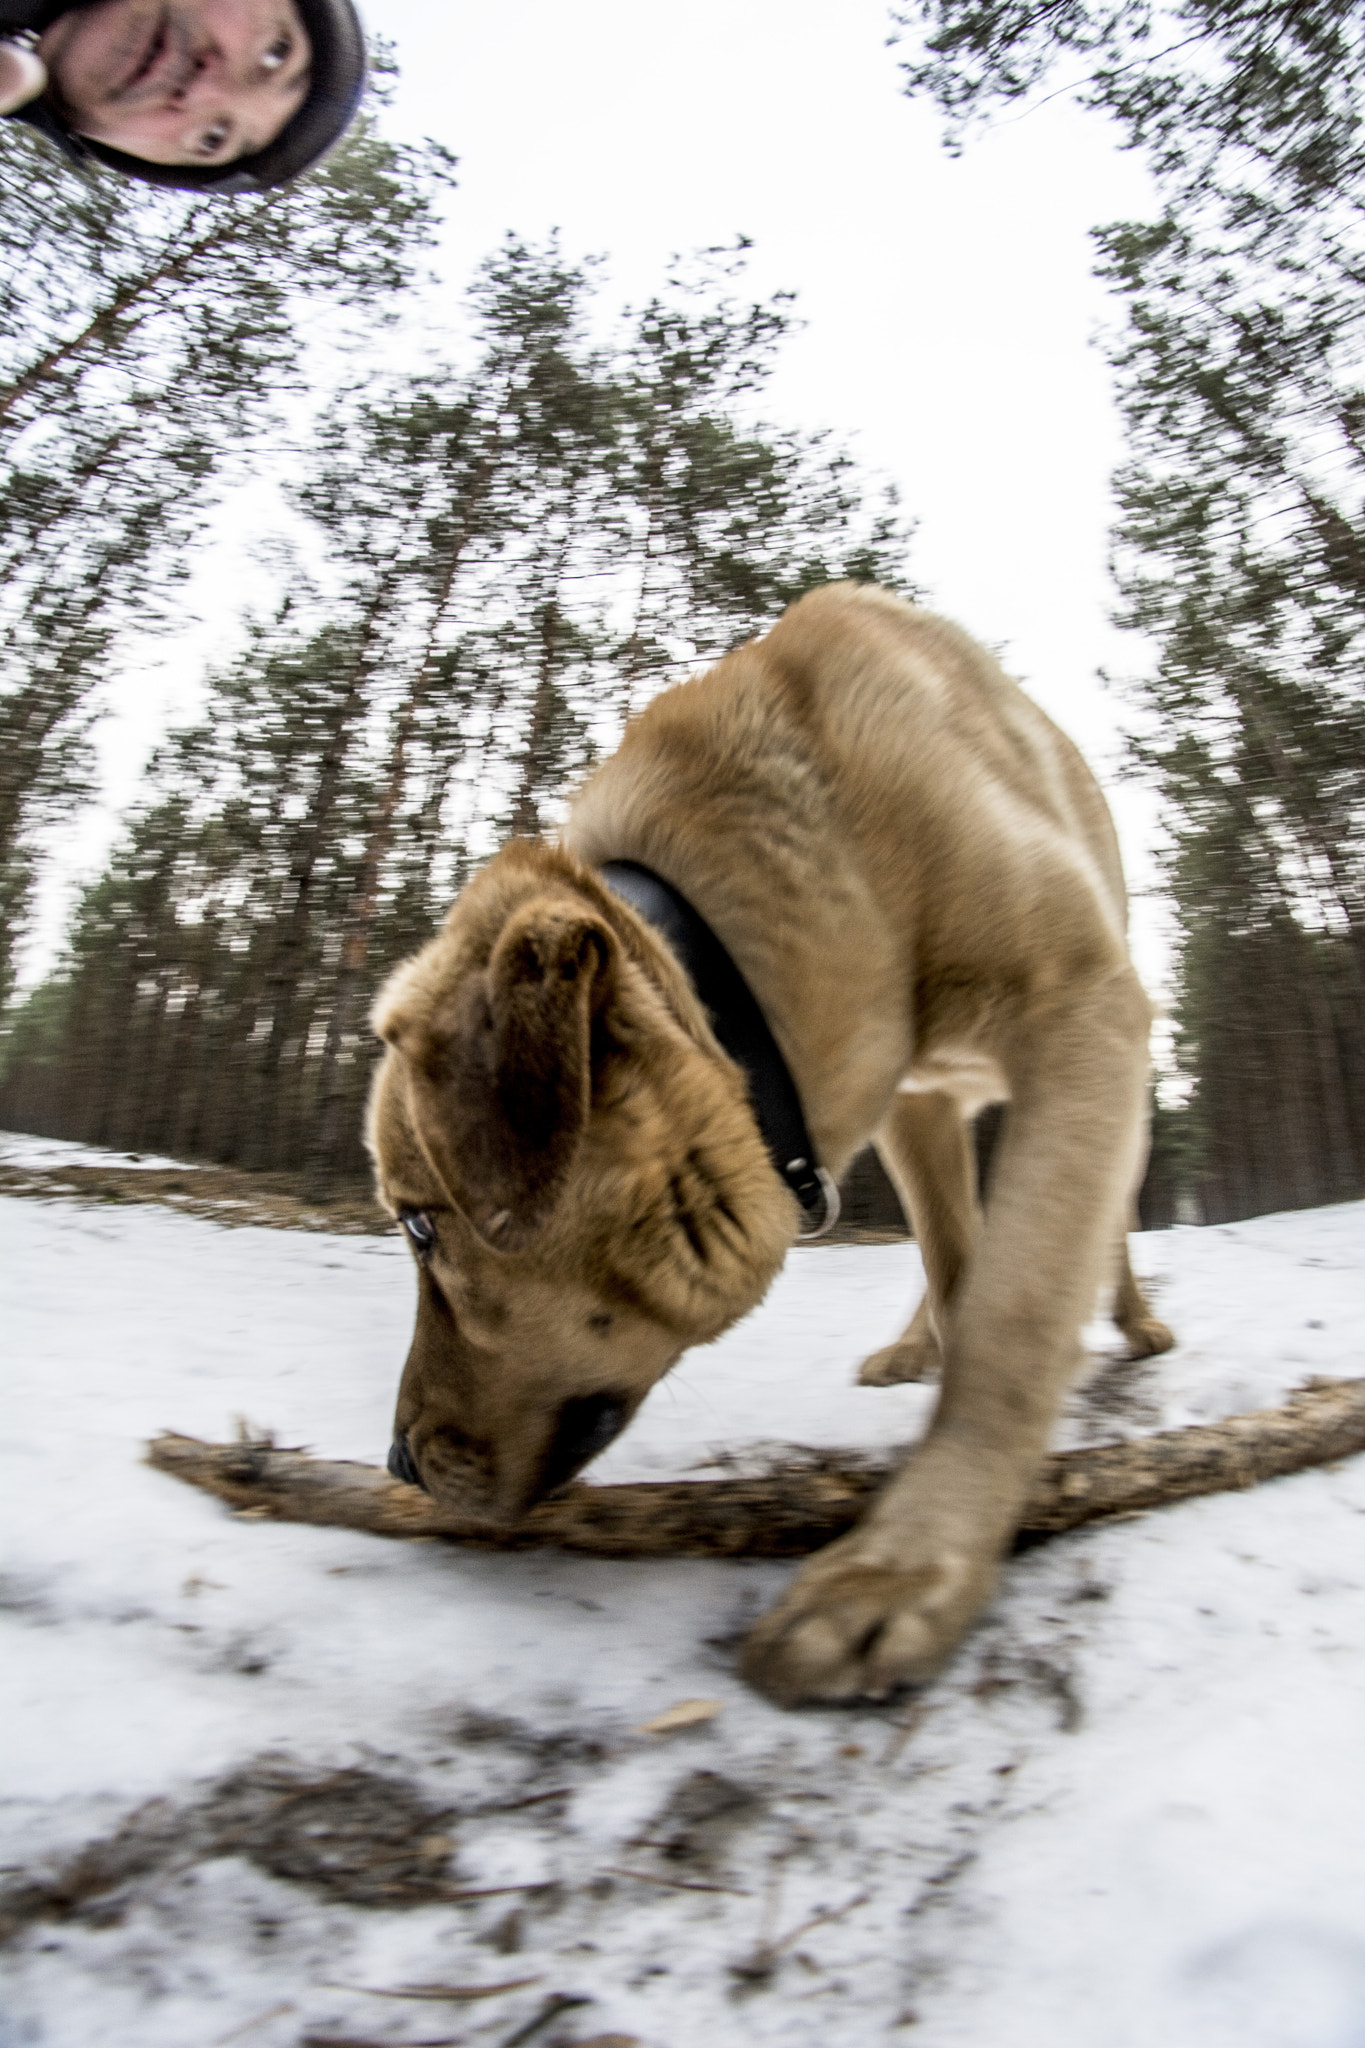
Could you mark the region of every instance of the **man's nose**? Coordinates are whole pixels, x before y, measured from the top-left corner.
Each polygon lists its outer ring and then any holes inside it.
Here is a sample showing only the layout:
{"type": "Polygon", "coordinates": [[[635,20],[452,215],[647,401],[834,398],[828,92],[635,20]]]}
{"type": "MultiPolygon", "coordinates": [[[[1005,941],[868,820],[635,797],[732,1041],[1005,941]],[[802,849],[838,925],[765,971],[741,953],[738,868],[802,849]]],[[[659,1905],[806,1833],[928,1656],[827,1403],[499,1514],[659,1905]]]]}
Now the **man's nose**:
{"type": "Polygon", "coordinates": [[[201,103],[206,93],[216,90],[212,69],[202,56],[195,56],[187,59],[186,65],[170,94],[171,103],[180,107],[201,103]]]}
{"type": "Polygon", "coordinates": [[[387,1468],[391,1476],[407,1484],[423,1488],[423,1483],[413,1457],[406,1432],[400,1432],[394,1437],[387,1460],[387,1468]]]}

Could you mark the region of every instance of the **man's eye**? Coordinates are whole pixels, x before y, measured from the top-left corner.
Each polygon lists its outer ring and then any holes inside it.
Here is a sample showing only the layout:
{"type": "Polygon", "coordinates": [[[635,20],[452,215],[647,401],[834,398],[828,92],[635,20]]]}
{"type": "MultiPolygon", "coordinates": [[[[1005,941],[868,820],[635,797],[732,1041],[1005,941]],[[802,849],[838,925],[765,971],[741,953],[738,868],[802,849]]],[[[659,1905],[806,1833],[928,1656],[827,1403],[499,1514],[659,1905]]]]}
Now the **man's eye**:
{"type": "Polygon", "coordinates": [[[399,1220],[414,1247],[420,1255],[426,1255],[435,1247],[436,1233],[429,1217],[424,1211],[403,1211],[399,1220]]]}
{"type": "Polygon", "coordinates": [[[206,130],[199,139],[198,148],[201,155],[213,155],[219,152],[227,141],[229,131],[227,125],[220,123],[206,130]]]}
{"type": "Polygon", "coordinates": [[[293,49],[293,37],[287,33],[281,33],[271,44],[263,54],[261,60],[263,68],[269,71],[278,70],[286,63],[293,49]]]}

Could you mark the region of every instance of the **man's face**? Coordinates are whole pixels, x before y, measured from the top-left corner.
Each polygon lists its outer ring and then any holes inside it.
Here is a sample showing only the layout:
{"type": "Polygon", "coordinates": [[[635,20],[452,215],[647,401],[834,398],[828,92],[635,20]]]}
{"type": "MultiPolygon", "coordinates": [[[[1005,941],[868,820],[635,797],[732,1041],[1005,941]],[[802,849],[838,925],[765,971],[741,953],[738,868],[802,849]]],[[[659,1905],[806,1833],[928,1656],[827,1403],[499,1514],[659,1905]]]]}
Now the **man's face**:
{"type": "Polygon", "coordinates": [[[311,45],[293,0],[101,0],[61,15],[43,35],[39,47],[56,98],[73,130],[143,160],[166,165],[222,165],[259,150],[276,137],[300,106],[307,92],[311,45]]]}

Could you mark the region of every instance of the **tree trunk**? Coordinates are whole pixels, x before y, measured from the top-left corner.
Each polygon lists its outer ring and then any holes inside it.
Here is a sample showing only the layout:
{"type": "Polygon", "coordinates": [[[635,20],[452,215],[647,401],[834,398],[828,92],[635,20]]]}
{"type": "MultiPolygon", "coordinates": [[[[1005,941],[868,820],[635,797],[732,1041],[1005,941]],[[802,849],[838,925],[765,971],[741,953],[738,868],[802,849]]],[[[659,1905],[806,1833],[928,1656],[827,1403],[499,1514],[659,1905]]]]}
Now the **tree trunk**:
{"type": "MultiPolygon", "coordinates": [[[[357,1037],[361,999],[366,992],[366,971],[380,908],[384,866],[393,844],[397,815],[407,778],[408,754],[418,717],[429,692],[440,630],[447,614],[472,528],[468,523],[455,538],[408,692],[396,713],[382,799],[370,830],[343,942],[319,1076],[314,1127],[305,1153],[304,1199],[318,1200],[336,1175],[342,1116],[347,1094],[341,1056],[347,1039],[357,1037]]],[[[479,493],[486,487],[489,464],[475,472],[479,493]]]]}
{"type": "MultiPolygon", "coordinates": [[[[535,836],[542,826],[536,791],[543,778],[546,753],[552,733],[554,716],[554,691],[557,678],[561,615],[557,597],[550,597],[540,607],[538,625],[539,647],[531,720],[524,751],[519,789],[509,822],[512,836],[535,836]]],[[[557,573],[553,587],[559,587],[557,573]]]]}

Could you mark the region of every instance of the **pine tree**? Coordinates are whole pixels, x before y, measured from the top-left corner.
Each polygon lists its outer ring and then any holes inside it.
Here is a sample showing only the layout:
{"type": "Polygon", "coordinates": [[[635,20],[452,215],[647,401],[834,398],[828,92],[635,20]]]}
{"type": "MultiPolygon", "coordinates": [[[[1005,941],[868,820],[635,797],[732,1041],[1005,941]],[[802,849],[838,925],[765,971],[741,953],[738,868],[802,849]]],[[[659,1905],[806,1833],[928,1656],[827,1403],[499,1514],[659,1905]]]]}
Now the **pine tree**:
{"type": "Polygon", "coordinates": [[[82,741],[97,694],[127,636],[174,624],[179,589],[218,482],[284,391],[296,386],[311,322],[324,309],[361,327],[383,321],[432,227],[435,193],[451,172],[440,151],[397,151],[364,120],[320,170],[280,192],[213,201],[130,186],[112,174],[77,175],[29,137],[0,131],[0,998],[27,902],[36,840],[44,823],[81,796],[82,741]]]}
{"type": "Polygon", "coordinates": [[[629,626],[614,658],[622,688],[621,715],[681,667],[714,659],[807,589],[844,575],[910,592],[904,568],[909,532],[899,517],[895,488],[884,487],[879,503],[847,455],[824,436],[756,427],[750,415],[781,345],[797,323],[789,293],[756,303],[732,297],[732,284],[742,276],[749,243],[742,239],[730,248],[708,249],[690,264],[675,264],[665,288],[633,317],[620,366],[619,498],[632,522],[623,551],[631,562],[629,626]]]}
{"type": "Polygon", "coordinates": [[[1156,669],[1132,690],[1139,721],[1133,750],[1166,798],[1180,944],[1176,1008],[1192,1095],[1195,1171],[1210,1215],[1341,1198],[1365,1187],[1365,717],[1365,232],[1365,16],[1322,0],[1184,0],[1170,9],[1075,0],[1034,12],[980,0],[927,0],[900,16],[922,39],[907,69],[908,89],[933,92],[960,138],[972,121],[1060,76],[1149,160],[1163,203],[1159,218],[1097,229],[1101,272],[1119,292],[1127,323],[1112,345],[1129,453],[1117,479],[1119,618],[1156,643],[1156,669]]]}

